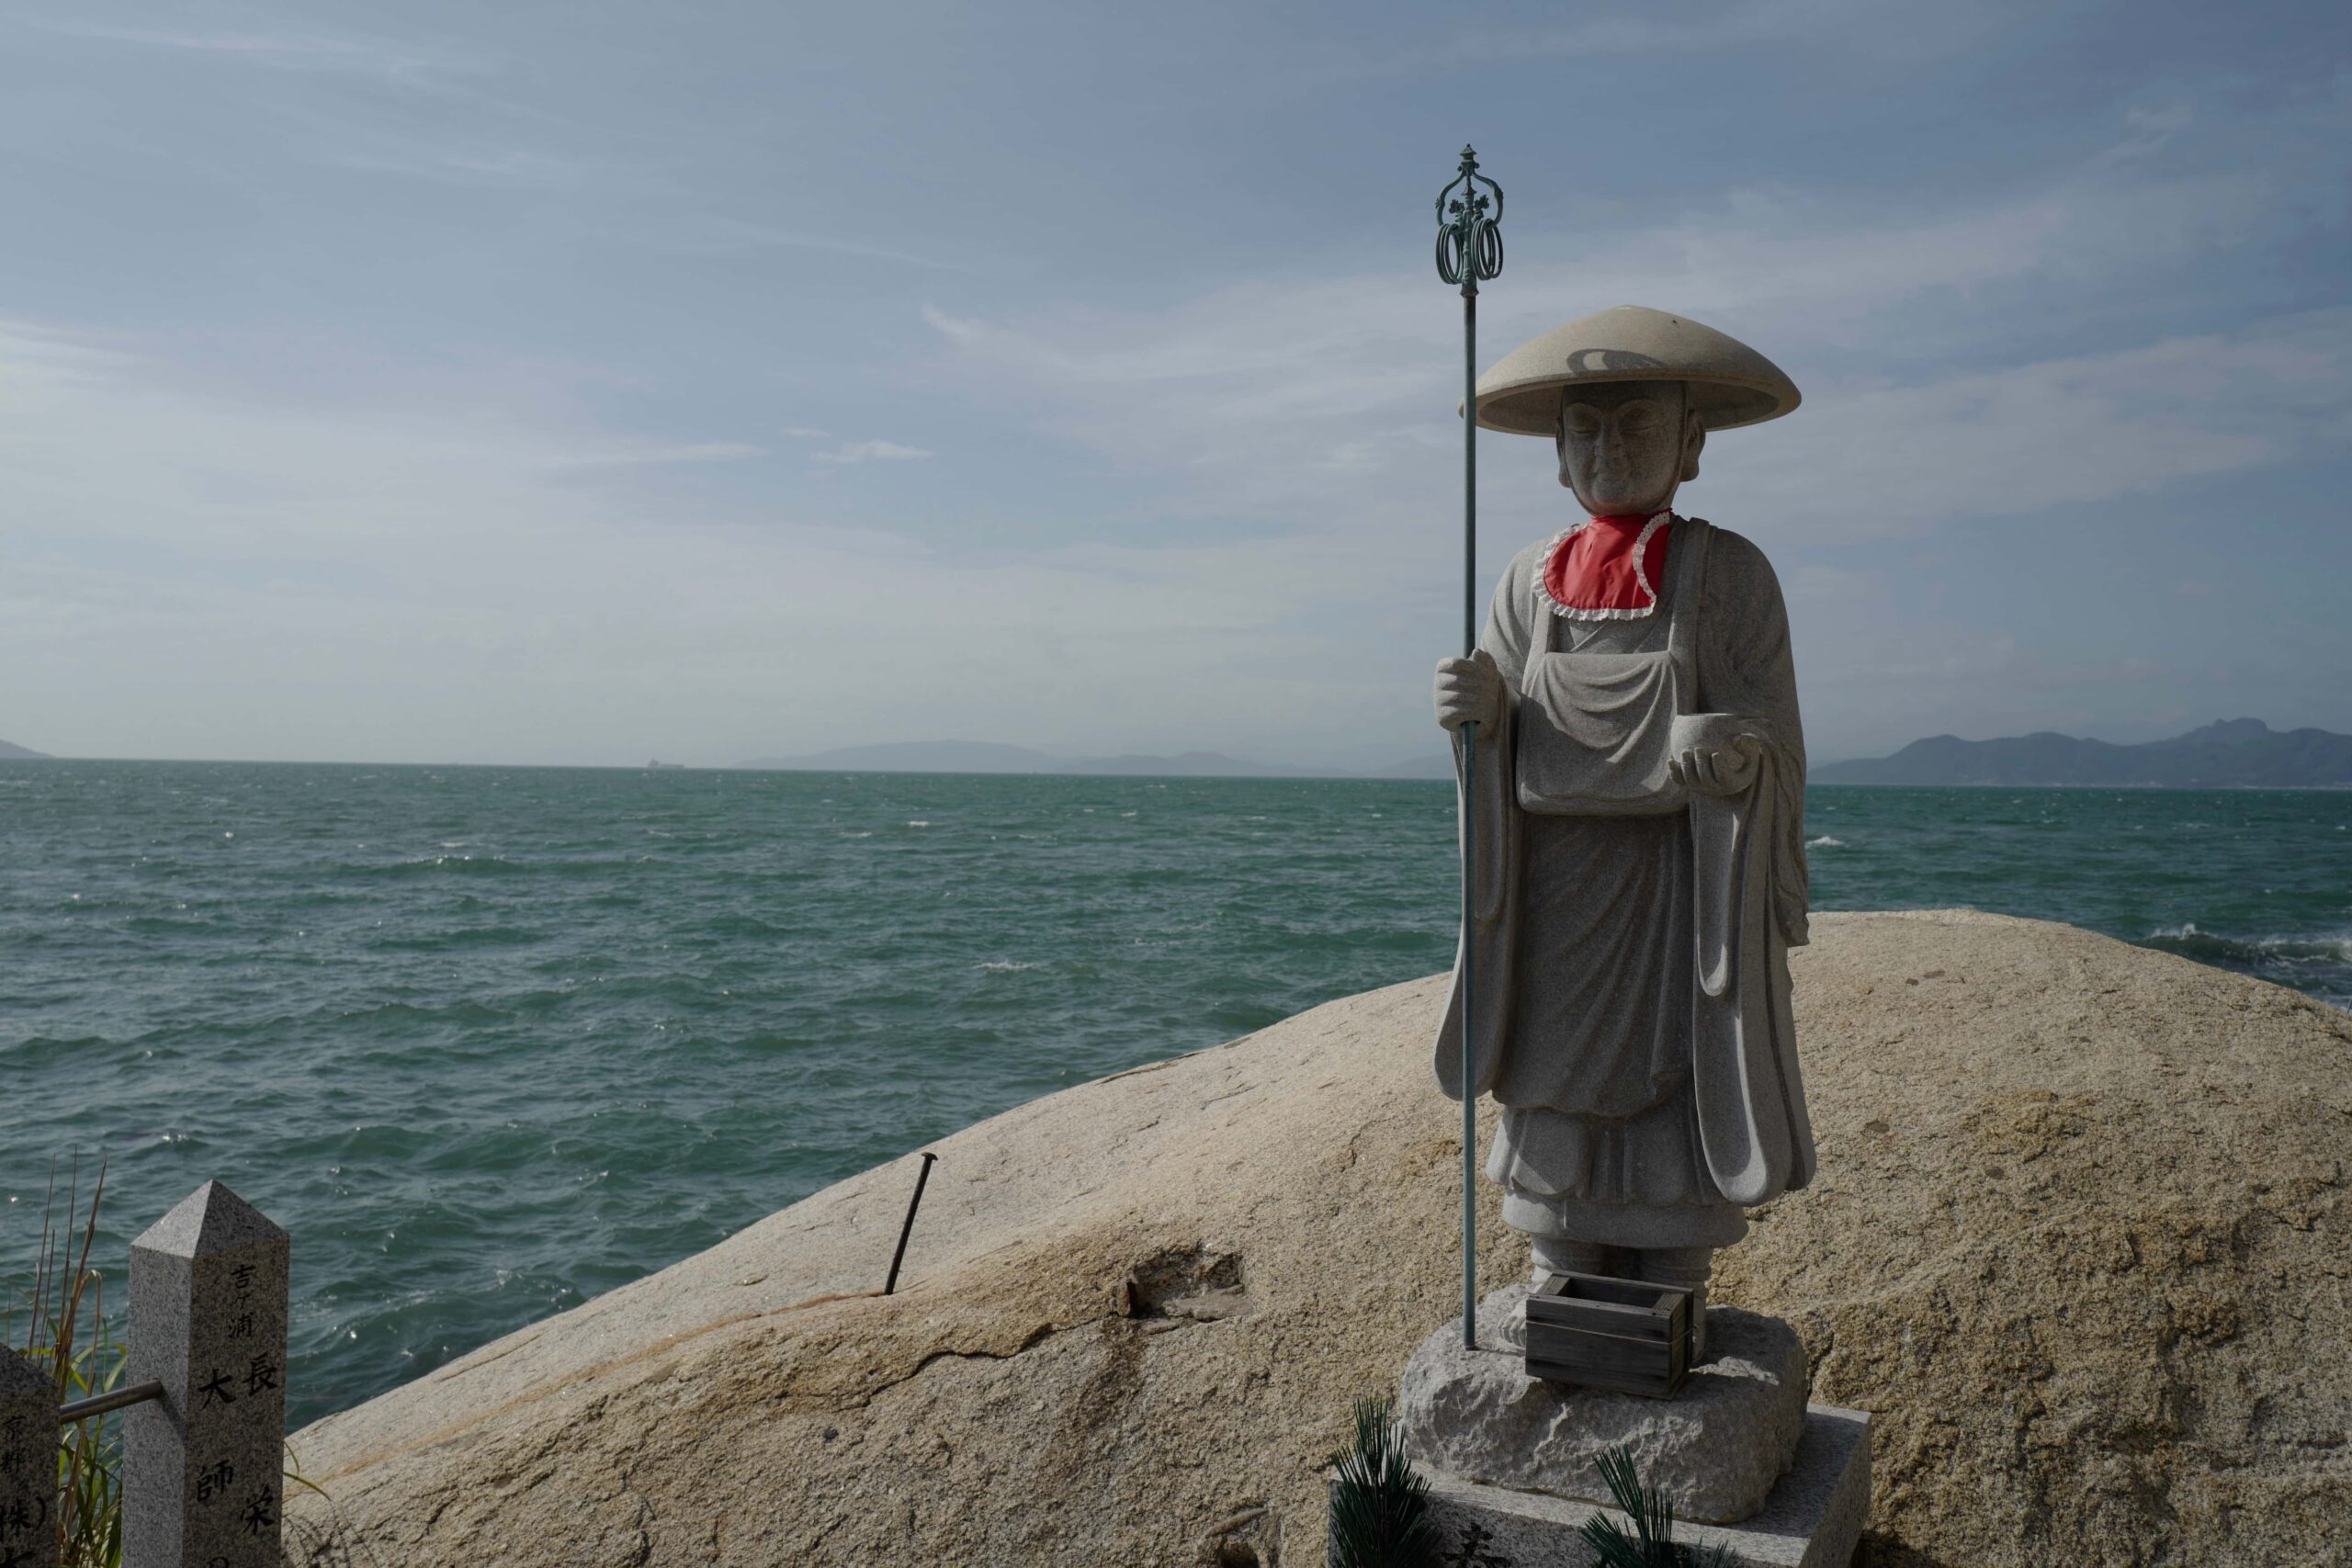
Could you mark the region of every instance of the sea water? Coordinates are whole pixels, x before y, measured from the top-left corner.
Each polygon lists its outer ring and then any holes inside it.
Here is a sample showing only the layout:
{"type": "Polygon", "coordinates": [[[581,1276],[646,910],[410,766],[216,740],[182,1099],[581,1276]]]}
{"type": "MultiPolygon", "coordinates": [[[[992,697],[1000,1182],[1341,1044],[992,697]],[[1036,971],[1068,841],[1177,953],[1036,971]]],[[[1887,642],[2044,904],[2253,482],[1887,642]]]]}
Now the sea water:
{"type": "MultiPolygon", "coordinates": [[[[424,1373],[485,1341],[684,1257],[828,1184],[1039,1094],[1246,1032],[1326,999],[1442,969],[1451,958],[1457,893],[1453,795],[1446,784],[31,761],[0,763],[0,1288],[13,1297],[28,1276],[51,1173],[108,1167],[96,1260],[119,1305],[126,1240],[206,1179],[221,1178],[294,1235],[293,1421],[301,1423],[424,1373]]],[[[1972,906],[2069,921],[2352,1003],[2352,794],[1821,788],[1806,821],[1817,909],[1972,906]]]]}

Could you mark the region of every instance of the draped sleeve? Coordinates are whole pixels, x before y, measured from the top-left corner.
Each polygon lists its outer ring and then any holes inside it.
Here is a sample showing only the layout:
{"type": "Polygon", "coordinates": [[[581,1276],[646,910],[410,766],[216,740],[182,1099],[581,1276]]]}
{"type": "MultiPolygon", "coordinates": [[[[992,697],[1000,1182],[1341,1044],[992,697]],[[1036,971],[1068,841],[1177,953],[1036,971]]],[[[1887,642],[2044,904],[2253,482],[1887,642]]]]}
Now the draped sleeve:
{"type": "Polygon", "coordinates": [[[1432,1056],[1442,1092],[1458,1100],[1463,1095],[1463,1039],[1465,1027],[1471,1035],[1471,1095],[1491,1090],[1500,1070],[1512,1010],[1522,829],[1514,775],[1514,736],[1522,675],[1538,631],[1532,576],[1549,545],[1541,541],[1514,557],[1496,589],[1478,647],[1493,658],[1504,680],[1505,698],[1501,721],[1479,735],[1474,750],[1456,741],[1460,819],[1475,832],[1473,865],[1474,917],[1461,931],[1453,981],[1432,1056]],[[1463,957],[1472,957],[1476,984],[1465,1010],[1463,957]]]}
{"type": "Polygon", "coordinates": [[[1701,614],[1701,705],[1707,710],[1753,717],[1774,765],[1768,771],[1775,798],[1770,802],[1772,913],[1784,944],[1798,947],[1808,942],[1809,882],[1804,821],[1805,756],[1787,615],[1777,576],[1760,550],[1744,536],[1718,526],[1712,536],[1701,614]]]}
{"type": "Polygon", "coordinates": [[[1786,615],[1777,580],[1759,551],[1736,534],[1716,531],[1703,590],[1699,674],[1702,705],[1731,736],[1753,736],[1762,744],[1749,783],[1732,794],[1694,795],[1690,804],[1698,960],[1693,995],[1692,1077],[1694,1110],[1709,1178],[1724,1199],[1749,1205],[1810,1183],[1816,1159],[1795,1035],[1786,950],[1806,940],[1807,889],[1803,820],[1804,755],[1786,615]]]}
{"type": "Polygon", "coordinates": [[[1508,566],[1495,590],[1478,646],[1495,660],[1515,701],[1534,636],[1537,607],[1533,576],[1550,546],[1546,541],[1521,551],[1508,566]]]}

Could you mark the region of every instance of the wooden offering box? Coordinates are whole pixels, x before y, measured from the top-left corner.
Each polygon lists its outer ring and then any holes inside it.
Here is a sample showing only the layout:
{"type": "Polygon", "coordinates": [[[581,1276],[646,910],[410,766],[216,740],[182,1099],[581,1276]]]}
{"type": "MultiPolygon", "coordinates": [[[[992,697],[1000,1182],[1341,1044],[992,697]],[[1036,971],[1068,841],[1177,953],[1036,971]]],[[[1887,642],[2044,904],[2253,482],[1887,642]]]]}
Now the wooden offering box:
{"type": "Polygon", "coordinates": [[[1524,1367],[1529,1376],[1557,1382],[1661,1398],[1677,1394],[1690,1363],[1691,1303],[1689,1291],[1639,1281],[1577,1274],[1554,1274],[1526,1300],[1524,1367]]]}

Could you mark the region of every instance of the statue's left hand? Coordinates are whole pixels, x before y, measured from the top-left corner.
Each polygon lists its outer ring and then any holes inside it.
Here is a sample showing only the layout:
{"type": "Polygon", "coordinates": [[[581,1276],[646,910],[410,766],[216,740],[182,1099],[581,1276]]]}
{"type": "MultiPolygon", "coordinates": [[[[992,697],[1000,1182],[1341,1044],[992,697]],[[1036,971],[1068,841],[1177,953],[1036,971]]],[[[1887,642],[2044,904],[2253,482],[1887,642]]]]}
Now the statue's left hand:
{"type": "Polygon", "coordinates": [[[1676,781],[1693,792],[1719,795],[1741,794],[1754,783],[1762,749],[1760,739],[1751,735],[1740,735],[1725,749],[1692,747],[1668,759],[1668,769],[1676,781]]]}

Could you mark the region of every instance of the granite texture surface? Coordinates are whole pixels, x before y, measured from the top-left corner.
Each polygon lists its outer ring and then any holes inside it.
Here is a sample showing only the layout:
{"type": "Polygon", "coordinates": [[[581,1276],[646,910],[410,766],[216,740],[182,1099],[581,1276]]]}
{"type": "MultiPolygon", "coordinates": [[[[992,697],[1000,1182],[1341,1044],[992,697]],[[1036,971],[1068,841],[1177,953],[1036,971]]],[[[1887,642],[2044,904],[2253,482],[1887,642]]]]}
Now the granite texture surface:
{"type": "Polygon", "coordinates": [[[288,1235],[220,1182],[211,1180],[176,1206],[132,1244],[130,1274],[131,1334],[126,1383],[160,1380],[164,1398],[131,1407],[124,1425],[125,1562],[140,1568],[277,1568],[281,1555],[289,1246],[288,1235]]]}
{"type": "Polygon", "coordinates": [[[21,1568],[53,1568],[58,1560],[52,1509],[57,1478],[57,1402],[54,1384],[44,1367],[0,1345],[0,1564],[21,1568]]]}
{"type": "Polygon", "coordinates": [[[1802,1342],[1786,1323],[1734,1308],[1717,1308],[1711,1318],[1711,1352],[1671,1400],[1572,1387],[1527,1377],[1511,1327],[1530,1287],[1516,1283],[1484,1298],[1479,1312],[1480,1349],[1464,1349],[1458,1315],[1422,1342],[1404,1370],[1397,1408],[1407,1450],[1414,1461],[1468,1480],[1575,1499],[1606,1501],[1608,1494],[1594,1461],[1611,1448],[1629,1448],[1646,1482],[1665,1491],[1681,1517],[1712,1522],[1734,1522],[1758,1512],[1793,1461],[1804,1424],[1806,1360],[1802,1342]]]}
{"type": "MultiPolygon", "coordinates": [[[[1871,1417],[1865,1414],[1816,1404],[1806,1409],[1793,1468],[1781,1480],[1758,1515],[1728,1527],[1677,1521],[1675,1541],[1703,1554],[1721,1548],[1737,1568],[1845,1568],[1853,1562],[1868,1517],[1871,1485],[1871,1417]]],[[[1597,1559],[1579,1536],[1585,1520],[1611,1510],[1586,1503],[1488,1486],[1438,1472],[1430,1476],[1432,1514],[1445,1562],[1475,1562],[1481,1568],[1590,1568],[1597,1559]]]]}

